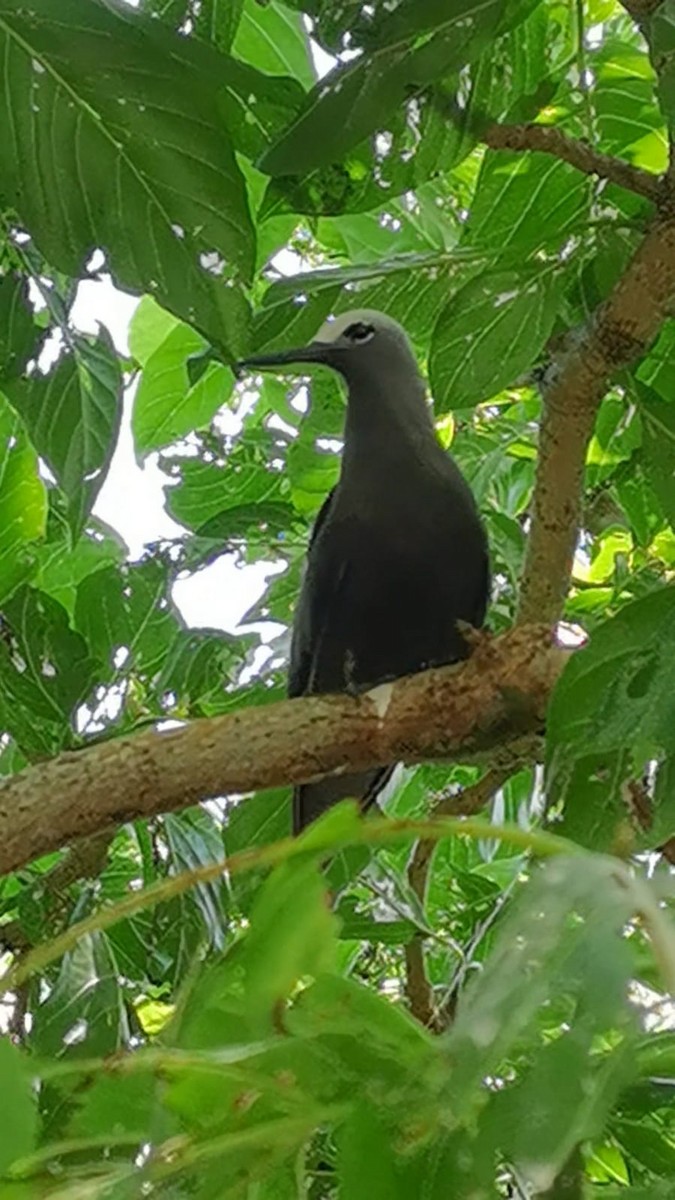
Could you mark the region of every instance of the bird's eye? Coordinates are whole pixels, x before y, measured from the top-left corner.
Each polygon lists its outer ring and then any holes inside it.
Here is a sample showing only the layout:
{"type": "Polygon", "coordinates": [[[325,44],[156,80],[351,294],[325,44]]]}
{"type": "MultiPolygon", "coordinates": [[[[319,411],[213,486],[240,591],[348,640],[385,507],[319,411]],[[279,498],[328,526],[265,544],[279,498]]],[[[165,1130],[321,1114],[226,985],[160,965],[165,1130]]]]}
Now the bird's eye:
{"type": "Polygon", "coordinates": [[[349,325],[343,335],[355,343],[362,343],[371,339],[375,331],[373,326],[360,322],[349,325]]]}

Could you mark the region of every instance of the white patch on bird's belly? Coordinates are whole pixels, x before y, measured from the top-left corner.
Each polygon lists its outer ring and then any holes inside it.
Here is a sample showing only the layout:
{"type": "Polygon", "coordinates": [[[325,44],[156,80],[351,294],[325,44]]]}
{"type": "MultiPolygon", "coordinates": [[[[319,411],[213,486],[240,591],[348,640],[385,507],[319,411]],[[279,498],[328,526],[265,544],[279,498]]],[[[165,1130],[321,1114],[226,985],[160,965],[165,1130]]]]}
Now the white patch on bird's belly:
{"type": "Polygon", "coordinates": [[[384,683],[372,689],[368,692],[368,696],[375,707],[379,721],[383,721],[386,716],[388,710],[392,699],[394,687],[394,683],[384,683]]]}

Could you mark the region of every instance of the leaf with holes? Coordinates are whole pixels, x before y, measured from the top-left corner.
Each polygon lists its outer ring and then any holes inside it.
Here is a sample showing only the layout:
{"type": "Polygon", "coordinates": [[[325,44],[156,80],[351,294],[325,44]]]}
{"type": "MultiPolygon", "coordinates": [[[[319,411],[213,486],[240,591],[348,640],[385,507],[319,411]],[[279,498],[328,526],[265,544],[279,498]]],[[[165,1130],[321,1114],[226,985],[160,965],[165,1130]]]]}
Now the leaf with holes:
{"type": "Polygon", "coordinates": [[[96,665],[83,638],[69,626],[67,613],[54,599],[25,585],[3,604],[2,631],[0,639],[0,720],[4,729],[11,733],[28,758],[49,756],[70,745],[74,737],[73,719],[77,706],[85,699],[95,678],[96,665]]]}
{"type": "Polygon", "coordinates": [[[107,567],[86,576],[78,586],[75,608],[75,624],[100,662],[104,678],[111,680],[132,669],[154,678],[155,673],[163,666],[166,654],[182,624],[169,599],[170,581],[166,566],[156,559],[137,564],[107,567]]]}
{"type": "Polygon", "coordinates": [[[409,93],[409,88],[419,88],[475,59],[496,30],[502,15],[502,5],[495,0],[457,0],[450,15],[445,5],[434,4],[425,19],[420,4],[396,6],[391,15],[389,28],[377,49],[346,66],[340,65],[318,84],[308,97],[304,110],[275,145],[263,157],[259,167],[271,175],[300,175],[338,160],[382,124],[387,122],[409,93]],[[415,35],[432,33],[433,37],[416,45],[415,35]]]}
{"type": "Polygon", "coordinates": [[[114,280],[124,287],[150,293],[234,356],[244,347],[248,311],[245,294],[254,262],[254,240],[244,184],[220,109],[226,98],[227,62],[208,46],[178,35],[127,7],[75,0],[0,0],[0,46],[5,82],[0,101],[2,192],[49,261],[65,272],[76,275],[95,246],[105,250],[114,280]]]}
{"type": "Polygon", "coordinates": [[[20,375],[31,357],[35,356],[38,350],[39,339],[45,334],[34,323],[32,311],[29,304],[29,291],[27,282],[19,273],[9,272],[5,275],[0,274],[0,379],[12,378],[20,375]]]}

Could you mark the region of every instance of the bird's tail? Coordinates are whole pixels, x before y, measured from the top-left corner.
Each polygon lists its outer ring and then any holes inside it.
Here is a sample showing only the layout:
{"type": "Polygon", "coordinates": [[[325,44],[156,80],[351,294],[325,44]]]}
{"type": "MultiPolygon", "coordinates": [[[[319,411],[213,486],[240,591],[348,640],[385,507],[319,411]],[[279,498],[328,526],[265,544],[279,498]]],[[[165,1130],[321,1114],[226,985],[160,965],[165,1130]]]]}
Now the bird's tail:
{"type": "Polygon", "coordinates": [[[293,834],[296,835],[325,811],[340,800],[348,798],[356,798],[364,810],[370,806],[393,772],[394,766],[382,767],[365,772],[328,777],[314,783],[302,785],[294,789],[292,812],[293,834]]]}

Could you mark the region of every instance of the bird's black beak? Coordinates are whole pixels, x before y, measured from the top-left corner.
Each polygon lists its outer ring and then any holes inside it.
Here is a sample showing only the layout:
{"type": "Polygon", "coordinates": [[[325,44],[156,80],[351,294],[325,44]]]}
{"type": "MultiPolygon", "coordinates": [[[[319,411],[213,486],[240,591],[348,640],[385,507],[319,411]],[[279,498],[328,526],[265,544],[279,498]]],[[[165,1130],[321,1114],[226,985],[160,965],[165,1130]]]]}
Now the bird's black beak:
{"type": "Polygon", "coordinates": [[[240,371],[251,368],[261,369],[308,363],[325,363],[327,359],[327,345],[321,342],[313,342],[303,347],[287,350],[283,350],[261,355],[255,355],[241,361],[236,365],[240,371]]]}

